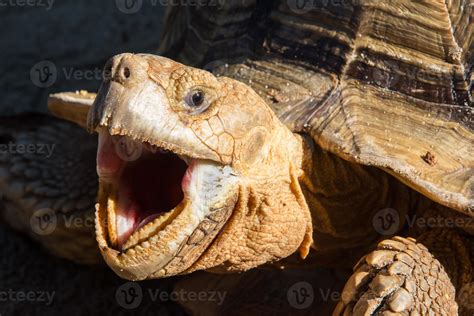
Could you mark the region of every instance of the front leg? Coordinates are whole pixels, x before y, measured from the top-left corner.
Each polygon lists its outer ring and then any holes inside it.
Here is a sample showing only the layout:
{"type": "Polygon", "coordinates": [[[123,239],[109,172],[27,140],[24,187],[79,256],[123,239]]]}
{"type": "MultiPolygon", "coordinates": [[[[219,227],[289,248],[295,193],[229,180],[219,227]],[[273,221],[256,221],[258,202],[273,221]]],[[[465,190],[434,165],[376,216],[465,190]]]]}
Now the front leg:
{"type": "Polygon", "coordinates": [[[94,264],[102,262],[95,239],[94,220],[94,206],[97,193],[97,176],[95,170],[95,154],[98,140],[81,129],[69,123],[44,115],[24,115],[15,117],[0,119],[0,220],[4,221],[12,227],[32,237],[55,255],[83,264],[94,264]]]}
{"type": "Polygon", "coordinates": [[[466,243],[454,232],[445,238],[434,238],[434,236],[442,236],[440,231],[432,231],[418,239],[397,237],[380,242],[374,251],[363,257],[355,267],[354,272],[345,285],[342,295],[333,315],[457,315],[458,311],[467,314],[469,306],[460,302],[456,302],[456,290],[466,289],[467,284],[471,284],[471,262],[463,259],[468,258],[466,243]],[[436,245],[436,249],[445,251],[437,251],[432,254],[422,242],[426,242],[427,246],[436,245]],[[449,260],[448,253],[456,253],[465,257],[449,260]],[[452,281],[450,276],[458,276],[458,280],[452,281]],[[445,266],[440,262],[449,263],[445,266]]]}

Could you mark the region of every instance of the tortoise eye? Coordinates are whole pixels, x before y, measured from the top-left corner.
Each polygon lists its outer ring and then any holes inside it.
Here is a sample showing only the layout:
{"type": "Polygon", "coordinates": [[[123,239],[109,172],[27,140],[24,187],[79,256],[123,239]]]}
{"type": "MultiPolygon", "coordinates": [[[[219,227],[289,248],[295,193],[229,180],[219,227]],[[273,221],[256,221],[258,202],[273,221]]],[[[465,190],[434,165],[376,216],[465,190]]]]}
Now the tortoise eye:
{"type": "Polygon", "coordinates": [[[201,106],[204,101],[204,94],[200,91],[198,91],[193,94],[192,95],[192,102],[193,106],[201,106]]]}
{"type": "Polygon", "coordinates": [[[204,94],[202,91],[198,90],[196,91],[194,91],[190,92],[186,98],[186,104],[191,107],[197,107],[201,106],[204,102],[204,94]]]}
{"type": "Polygon", "coordinates": [[[194,113],[200,113],[204,111],[208,107],[209,103],[204,92],[200,90],[194,90],[190,92],[189,92],[187,96],[185,98],[185,102],[188,107],[192,109],[194,113]]]}

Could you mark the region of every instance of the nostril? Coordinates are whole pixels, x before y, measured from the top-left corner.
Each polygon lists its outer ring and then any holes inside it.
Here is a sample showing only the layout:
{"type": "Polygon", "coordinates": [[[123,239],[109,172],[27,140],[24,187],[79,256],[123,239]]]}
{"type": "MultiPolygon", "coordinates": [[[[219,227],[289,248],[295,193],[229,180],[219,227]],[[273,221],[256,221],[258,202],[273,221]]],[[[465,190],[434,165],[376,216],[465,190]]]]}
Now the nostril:
{"type": "Polygon", "coordinates": [[[123,71],[123,75],[125,79],[128,79],[129,78],[131,73],[130,74],[130,69],[128,67],[124,67],[123,71]]]}

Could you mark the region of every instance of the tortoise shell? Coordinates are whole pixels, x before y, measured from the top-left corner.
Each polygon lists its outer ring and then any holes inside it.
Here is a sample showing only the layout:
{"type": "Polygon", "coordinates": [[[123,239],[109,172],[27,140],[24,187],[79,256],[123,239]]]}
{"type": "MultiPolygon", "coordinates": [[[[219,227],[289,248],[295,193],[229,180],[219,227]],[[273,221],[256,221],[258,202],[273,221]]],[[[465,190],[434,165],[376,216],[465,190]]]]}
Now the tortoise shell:
{"type": "Polygon", "coordinates": [[[335,1],[313,0],[264,1],[246,0],[202,5],[170,6],[167,12],[166,26],[160,50],[165,55],[189,65],[203,68],[247,83],[266,99],[284,123],[294,131],[310,134],[319,146],[349,161],[382,168],[413,188],[439,203],[469,214],[474,211],[474,122],[473,115],[474,39],[473,6],[463,1],[363,1],[335,1]]]}

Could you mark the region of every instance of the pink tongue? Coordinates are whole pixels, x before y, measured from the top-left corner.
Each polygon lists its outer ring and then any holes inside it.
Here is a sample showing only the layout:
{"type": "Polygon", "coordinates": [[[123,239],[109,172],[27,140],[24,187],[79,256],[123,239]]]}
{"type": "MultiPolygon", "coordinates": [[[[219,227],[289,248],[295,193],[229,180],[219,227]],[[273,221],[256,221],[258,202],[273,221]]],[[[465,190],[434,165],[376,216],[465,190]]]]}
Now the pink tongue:
{"type": "Polygon", "coordinates": [[[108,133],[104,132],[99,132],[99,144],[97,154],[97,172],[100,178],[105,181],[116,179],[119,175],[121,169],[125,163],[117,154],[116,150],[115,145],[112,138],[108,133]]]}
{"type": "Polygon", "coordinates": [[[123,244],[127,241],[136,228],[137,222],[139,218],[138,209],[138,205],[130,199],[131,191],[127,184],[121,184],[119,190],[120,194],[118,197],[118,201],[116,211],[116,221],[118,244],[119,248],[122,248],[123,244]]]}
{"type": "Polygon", "coordinates": [[[125,183],[121,183],[119,190],[120,194],[118,197],[116,212],[117,242],[119,248],[123,248],[122,247],[133,233],[135,231],[139,229],[155,219],[161,215],[161,213],[154,214],[150,215],[143,219],[140,218],[139,211],[139,207],[137,203],[133,201],[130,197],[131,191],[129,186],[125,183]]]}

